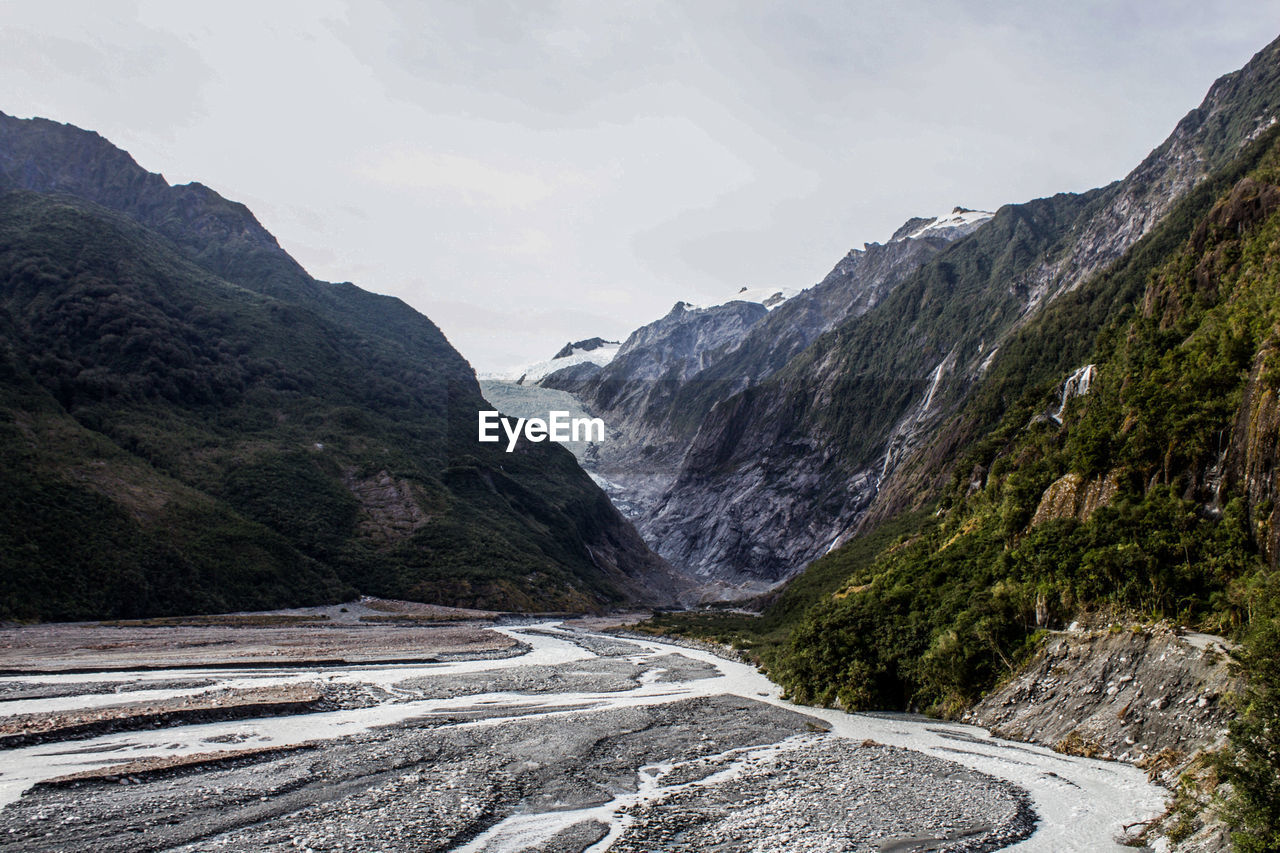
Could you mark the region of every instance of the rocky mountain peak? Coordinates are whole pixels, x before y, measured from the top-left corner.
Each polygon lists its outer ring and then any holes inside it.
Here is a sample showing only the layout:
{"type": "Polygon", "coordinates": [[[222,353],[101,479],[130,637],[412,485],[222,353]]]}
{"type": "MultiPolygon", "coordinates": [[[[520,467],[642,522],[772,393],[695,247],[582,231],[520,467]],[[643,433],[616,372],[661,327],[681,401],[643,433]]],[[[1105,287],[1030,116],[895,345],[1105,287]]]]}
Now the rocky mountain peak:
{"type": "Polygon", "coordinates": [[[931,217],[917,217],[910,219],[894,232],[889,242],[933,236],[943,237],[952,240],[965,236],[993,217],[995,213],[956,206],[950,212],[931,217]]]}
{"type": "Polygon", "coordinates": [[[621,343],[617,341],[608,341],[598,336],[579,341],[566,343],[552,358],[555,360],[567,358],[577,353],[594,351],[609,346],[617,346],[621,343]]]}

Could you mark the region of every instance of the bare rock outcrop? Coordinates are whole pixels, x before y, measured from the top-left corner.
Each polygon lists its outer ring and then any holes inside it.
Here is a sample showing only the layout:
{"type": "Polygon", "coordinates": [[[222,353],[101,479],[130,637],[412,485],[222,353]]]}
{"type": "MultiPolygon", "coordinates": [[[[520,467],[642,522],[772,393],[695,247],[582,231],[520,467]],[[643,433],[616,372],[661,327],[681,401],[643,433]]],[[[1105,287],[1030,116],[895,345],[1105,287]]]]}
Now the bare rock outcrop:
{"type": "Polygon", "coordinates": [[[1055,519],[1070,518],[1085,521],[1099,508],[1110,504],[1120,492],[1120,478],[1118,472],[1114,472],[1087,481],[1078,473],[1069,473],[1054,481],[1043,494],[1031,522],[1033,526],[1055,519]]]}
{"type": "Polygon", "coordinates": [[[430,517],[420,504],[418,493],[422,490],[405,480],[394,478],[384,469],[373,476],[361,478],[351,475],[346,480],[347,486],[359,502],[362,509],[358,526],[361,534],[378,543],[389,544],[406,539],[429,521],[430,517]]]}
{"type": "Polygon", "coordinates": [[[1233,713],[1227,700],[1241,685],[1228,669],[1228,642],[1215,636],[1180,633],[1164,623],[1153,626],[1118,626],[1051,633],[1036,658],[1017,675],[984,698],[965,718],[1004,737],[1038,743],[1066,753],[1135,763],[1165,785],[1172,784],[1198,753],[1222,745],[1233,713]]]}

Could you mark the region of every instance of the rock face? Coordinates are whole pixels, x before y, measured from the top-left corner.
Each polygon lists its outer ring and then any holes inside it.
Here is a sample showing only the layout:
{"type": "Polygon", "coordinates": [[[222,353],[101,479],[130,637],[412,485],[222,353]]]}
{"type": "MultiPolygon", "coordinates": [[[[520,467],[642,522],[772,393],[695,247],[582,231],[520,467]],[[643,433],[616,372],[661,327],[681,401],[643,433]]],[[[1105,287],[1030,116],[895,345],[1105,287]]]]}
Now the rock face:
{"type": "Polygon", "coordinates": [[[607,346],[616,344],[617,342],[607,341],[599,337],[594,337],[580,341],[567,343],[562,349],[557,352],[553,359],[562,359],[571,356],[577,352],[590,352],[607,346]]]}
{"type": "MultiPolygon", "coordinates": [[[[1168,139],[1122,181],[1082,195],[1066,194],[1002,208],[990,222],[908,275],[878,298],[868,294],[864,311],[856,309],[761,384],[730,397],[716,393],[668,489],[639,524],[641,531],[673,564],[708,578],[769,584],[788,578],[817,556],[856,533],[865,518],[886,518],[936,488],[964,434],[942,428],[959,412],[978,382],[1001,365],[1001,350],[1027,322],[1113,262],[1151,230],[1189,191],[1275,122],[1280,106],[1280,44],[1272,43],[1242,69],[1215,82],[1201,106],[1187,115],[1168,139]]],[[[1263,421],[1267,404],[1260,388],[1256,406],[1263,421]]],[[[698,413],[696,405],[677,405],[674,411],[698,413]]],[[[801,309],[795,299],[777,311],[801,309]]],[[[791,350],[784,338],[779,351],[791,350]]]]}
{"type": "MultiPolygon", "coordinates": [[[[668,404],[679,388],[716,358],[739,347],[748,331],[767,316],[770,310],[760,303],[737,300],[706,308],[678,302],[665,317],[633,331],[609,363],[600,368],[575,366],[560,369],[540,380],[541,386],[574,393],[588,410],[605,418],[614,428],[609,441],[601,448],[595,467],[612,484],[610,494],[618,505],[633,509],[647,506],[666,484],[681,448],[667,436],[666,427],[651,428],[645,419],[652,412],[662,412],[655,417],[664,421],[668,404]]],[[[632,518],[643,516],[641,508],[632,518]]]]}
{"type": "MultiPolygon", "coordinates": [[[[781,300],[773,291],[747,292],[722,305],[702,309],[678,303],[667,316],[634,332],[611,363],[599,372],[560,372],[547,377],[541,384],[574,392],[590,410],[603,416],[617,432],[600,452],[596,468],[609,482],[610,495],[665,553],[683,554],[683,546],[665,544],[666,526],[655,519],[662,497],[676,479],[682,461],[704,419],[716,404],[772,376],[825,332],[875,307],[898,283],[957,240],[971,234],[992,216],[987,213],[959,208],[939,217],[910,219],[884,244],[873,243],[850,251],[818,285],[781,300]],[[750,295],[761,302],[741,301],[750,295]]],[[[808,486],[797,482],[796,501],[803,500],[808,486]]],[[[701,537],[694,523],[681,537],[701,537]]],[[[750,524],[737,528],[742,536],[749,535],[750,524]]]]}
{"type": "Polygon", "coordinates": [[[641,532],[675,565],[709,579],[770,585],[789,577],[851,532],[879,491],[880,481],[912,453],[952,406],[967,367],[990,356],[988,325],[1015,320],[1021,309],[1006,290],[1007,270],[997,261],[1006,257],[1029,258],[1047,250],[1059,235],[1063,220],[1073,219],[1090,200],[1082,197],[1058,197],[1003,209],[970,236],[900,268],[896,283],[853,305],[854,315],[823,335],[764,382],[716,402],[701,422],[672,484],[649,515],[638,522],[641,532]]]}
{"type": "Polygon", "coordinates": [[[702,370],[717,355],[732,351],[742,344],[748,330],[767,316],[770,310],[760,303],[735,300],[722,305],[704,308],[678,301],[666,316],[633,332],[623,344],[617,355],[584,395],[599,409],[620,410],[628,407],[636,395],[653,391],[646,383],[685,381],[702,370]]]}
{"type": "Polygon", "coordinates": [[[423,497],[407,480],[394,478],[384,469],[372,477],[359,478],[352,472],[344,481],[361,506],[361,512],[357,527],[371,540],[384,543],[405,540],[429,521],[429,515],[422,509],[423,497]]]}
{"type": "Polygon", "coordinates": [[[1244,395],[1226,456],[1225,475],[1213,488],[1216,497],[1232,485],[1246,493],[1251,507],[1260,515],[1263,508],[1270,508],[1265,517],[1265,523],[1258,526],[1258,541],[1269,562],[1275,566],[1280,559],[1280,502],[1275,500],[1280,488],[1280,407],[1275,387],[1264,381],[1265,364],[1269,356],[1274,357],[1274,350],[1264,349],[1257,359],[1244,395]]]}
{"type": "MultiPolygon", "coordinates": [[[[871,243],[851,251],[817,284],[775,309],[738,351],[719,361],[701,378],[736,383],[735,391],[756,384],[779,370],[824,333],[871,310],[905,277],[960,239],[968,236],[992,218],[994,214],[957,207],[949,215],[913,218],[899,228],[885,244],[871,243]]],[[[680,403],[693,402],[694,396],[685,394],[680,403]]],[[[708,411],[715,401],[705,404],[708,411]]]]}
{"type": "Polygon", "coordinates": [[[1042,744],[1063,752],[1130,762],[1148,770],[1160,783],[1171,786],[1196,754],[1225,742],[1228,722],[1235,716],[1226,699],[1242,686],[1228,671],[1228,644],[1220,638],[1203,635],[1180,635],[1165,624],[1153,627],[1119,626],[1051,633],[1038,656],[1013,679],[990,694],[966,716],[966,720],[988,728],[1000,736],[1042,744]]]}
{"type": "Polygon", "coordinates": [[[1077,473],[1069,473],[1054,481],[1044,492],[1031,521],[1032,526],[1054,519],[1073,518],[1083,522],[1087,520],[1098,508],[1110,504],[1120,492],[1119,475],[1114,471],[1105,476],[1086,481],[1077,473]]]}

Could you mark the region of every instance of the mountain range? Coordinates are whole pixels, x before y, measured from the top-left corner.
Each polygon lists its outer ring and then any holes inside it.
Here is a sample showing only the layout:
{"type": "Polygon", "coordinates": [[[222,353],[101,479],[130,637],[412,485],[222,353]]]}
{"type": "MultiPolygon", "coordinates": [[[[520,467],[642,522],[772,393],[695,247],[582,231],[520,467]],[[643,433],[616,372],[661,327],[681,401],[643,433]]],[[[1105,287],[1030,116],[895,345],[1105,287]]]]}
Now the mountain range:
{"type": "Polygon", "coordinates": [[[693,422],[652,421],[676,446],[677,474],[636,521],[661,554],[727,595],[770,590],[752,600],[758,615],[731,612],[659,616],[652,627],[731,644],[753,656],[794,700],[849,709],[914,709],[1002,726],[1001,733],[1066,752],[1131,761],[1175,790],[1168,812],[1143,831],[1178,850],[1276,850],[1280,844],[1280,799],[1276,733],[1280,731],[1280,521],[1277,515],[1280,366],[1280,41],[1215,83],[1204,100],[1130,175],[1101,189],[1012,204],[894,280],[868,309],[833,326],[768,376],[736,375],[743,387],[678,386],[670,411],[694,412],[693,422]],[[1220,654],[1197,650],[1207,640],[1228,651],[1240,683],[1226,682],[1220,654]],[[1169,692],[1185,682],[1190,693],[1174,706],[1169,692]],[[1177,727],[1204,722],[1198,736],[1177,727]]]}
{"type": "Polygon", "coordinates": [[[171,186],[95,133],[41,119],[0,118],[0,619],[91,619],[306,605],[368,594],[495,609],[587,611],[632,604],[748,602],[755,611],[660,615],[649,627],[736,644],[799,701],[844,707],[1024,718],[990,707],[991,696],[1037,696],[1040,729],[1005,733],[1088,755],[1102,743],[1133,746],[1123,757],[1191,792],[1169,825],[1204,827],[1203,806],[1217,795],[1241,850],[1269,850],[1280,842],[1276,749],[1280,696],[1280,41],[1226,76],[1128,176],[1094,190],[908,220],[885,242],[850,251],[813,287],[744,290],[713,306],[681,302],[619,343],[591,337],[484,385],[431,321],[398,300],[310,277],[244,207],[199,184],[171,186]],[[1054,673],[1118,671],[1102,648],[1175,647],[1180,625],[1222,635],[1244,679],[1235,698],[1187,689],[1199,722],[1174,721],[1159,678],[1115,677],[1106,692],[1126,699],[1098,734],[1070,721],[1068,699],[1096,687],[1054,673]],[[513,453],[476,441],[476,411],[492,408],[485,392],[520,417],[552,404],[604,418],[609,438],[572,448],[523,440],[513,453]],[[1082,640],[1082,625],[1141,639],[1082,640]],[[1194,731],[1196,739],[1160,744],[1168,731],[1194,731]]]}
{"type": "Polygon", "coordinates": [[[1005,408],[1030,388],[1063,381],[1086,361],[1097,330],[1133,296],[1083,289],[1170,218],[1171,212],[1270,130],[1280,114],[1280,67],[1272,44],[1241,70],[1221,78],[1164,142],[1127,176],[1103,188],[1006,205],[993,214],[959,208],[943,216],[910,220],[886,242],[852,251],[821,281],[769,312],[756,303],[730,303],[711,312],[689,312],[682,306],[632,334],[609,364],[589,375],[552,373],[540,383],[571,392],[618,431],[617,438],[601,449],[596,468],[652,547],[715,596],[748,596],[774,587],[846,541],[935,498],[964,450],[997,424],[1005,408]],[[1048,340],[1038,331],[1049,316],[1060,326],[1048,340]]]}

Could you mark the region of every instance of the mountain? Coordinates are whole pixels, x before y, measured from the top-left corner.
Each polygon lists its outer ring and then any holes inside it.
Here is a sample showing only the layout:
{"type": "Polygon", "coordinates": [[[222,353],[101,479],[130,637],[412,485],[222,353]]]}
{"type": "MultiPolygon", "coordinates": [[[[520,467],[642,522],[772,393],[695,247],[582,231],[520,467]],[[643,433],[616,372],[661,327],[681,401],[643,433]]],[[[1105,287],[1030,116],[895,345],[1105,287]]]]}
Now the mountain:
{"type": "Polygon", "coordinates": [[[618,346],[620,342],[612,341],[607,341],[599,337],[595,337],[575,342],[568,342],[553,356],[553,360],[564,359],[580,353],[587,353],[606,350],[611,347],[618,346]]]}
{"type": "Polygon", "coordinates": [[[946,478],[957,451],[996,423],[1009,401],[1030,384],[1063,377],[1086,362],[1091,331],[1116,306],[1108,300],[1088,304],[1078,290],[1158,226],[1178,202],[1273,126],[1280,111],[1280,49],[1273,43],[1241,70],[1217,80],[1202,104],[1179,123],[1170,137],[1121,182],[1083,194],[1066,194],[1001,208],[990,221],[923,264],[865,311],[840,322],[763,383],[718,400],[699,423],[676,477],[650,516],[639,521],[641,531],[673,565],[731,583],[775,584],[858,532],[930,499],[946,478]],[[1068,335],[1047,338],[1025,334],[1026,325],[1046,311],[1065,312],[1068,335]]]}
{"type": "Polygon", "coordinates": [[[548,375],[542,384],[575,393],[588,409],[604,418],[617,433],[600,449],[594,468],[608,483],[611,496],[641,528],[650,542],[664,543],[665,531],[649,527],[664,493],[671,487],[700,424],[716,403],[756,384],[778,371],[822,334],[843,321],[864,314],[915,269],[954,242],[974,232],[992,215],[957,207],[945,215],[910,219],[884,244],[872,243],[850,251],[821,282],[805,290],[773,289],[745,290],[719,305],[701,307],[679,302],[668,315],[633,332],[609,366],[584,378],[564,373],[548,375]]]}
{"type": "Polygon", "coordinates": [[[609,359],[599,362],[602,369],[585,376],[579,371],[556,371],[540,377],[543,385],[564,390],[571,390],[587,399],[596,410],[622,413],[628,410],[627,404],[615,394],[621,391],[625,398],[655,382],[682,382],[702,370],[708,362],[736,349],[755,325],[797,293],[790,289],[751,289],[743,287],[731,297],[715,304],[698,304],[682,301],[676,303],[667,315],[634,331],[609,359]]]}
{"type": "Polygon", "coordinates": [[[574,377],[586,378],[594,375],[619,352],[620,342],[595,337],[581,341],[567,343],[551,358],[507,370],[482,373],[480,379],[513,382],[520,385],[533,385],[541,383],[549,376],[574,377]]]}
{"type": "MultiPolygon", "coordinates": [[[[797,629],[795,649],[827,636],[835,619],[845,632],[867,618],[887,624],[909,617],[933,622],[929,629],[910,633],[918,647],[900,657],[879,652],[872,668],[884,674],[879,702],[966,702],[1002,670],[998,654],[981,652],[981,631],[1010,659],[1039,626],[1064,625],[1092,608],[1144,613],[1228,631],[1248,620],[1230,586],[1279,563],[1273,414],[1277,375],[1271,368],[1280,333],[1280,130],[1271,130],[1180,202],[1165,221],[1110,268],[1077,288],[1081,299],[1110,306],[1090,329],[1073,332],[1077,312],[1045,312],[1026,324],[1025,335],[1043,341],[1079,334],[1092,381],[1082,386],[1075,373],[1028,385],[981,436],[961,449],[947,483],[935,495],[937,511],[897,516],[895,524],[914,517],[895,539],[870,550],[839,547],[810,570],[830,573],[838,588],[862,587],[856,595],[810,596],[813,630],[797,629]],[[943,654],[953,656],[922,669],[919,661],[943,654]]],[[[1054,363],[1057,353],[1046,347],[1027,355],[1023,368],[1054,363]]],[[[819,682],[806,675],[794,688],[809,691],[819,682]]]]}
{"type": "Polygon", "coordinates": [[[514,454],[476,440],[476,411],[488,408],[470,367],[429,320],[396,299],[310,278],[245,208],[198,184],[172,187],[96,134],[42,119],[20,120],[0,114],[0,484],[6,512],[0,522],[0,619],[100,618],[274,607],[338,600],[356,592],[503,609],[594,609],[625,601],[670,599],[670,570],[653,555],[566,450],[553,445],[521,443],[514,454]]]}
{"type": "MultiPolygon", "coordinates": [[[[1000,727],[999,733],[1065,752],[1131,762],[1173,789],[1168,810],[1136,840],[1180,850],[1275,850],[1280,843],[1280,788],[1276,733],[1280,731],[1280,408],[1280,95],[1279,41],[1215,84],[1205,101],[1127,179],[1095,192],[1003,207],[992,221],[927,264],[863,317],[830,333],[763,385],[716,406],[685,461],[683,488],[701,489],[713,515],[756,500],[740,491],[752,451],[776,471],[830,478],[831,505],[816,504],[810,524],[851,505],[837,488],[850,471],[866,471],[864,504],[831,528],[853,531],[773,593],[756,600],[764,613],[664,616],[653,624],[749,649],[793,700],[852,709],[914,709],[1000,727]],[[735,500],[718,502],[712,484],[735,500]]],[[[772,546],[771,525],[788,523],[782,508],[753,529],[762,551],[772,546]]]]}
{"type": "MultiPolygon", "coordinates": [[[[786,638],[771,656],[770,674],[800,700],[865,708],[917,706],[952,716],[974,706],[999,680],[1015,686],[978,704],[973,719],[1005,725],[1004,733],[1064,750],[1130,760],[1181,792],[1161,824],[1173,838],[1202,834],[1213,839],[1200,849],[1224,848],[1223,819],[1233,826],[1236,849],[1271,850],[1280,839],[1275,734],[1280,724],[1280,619],[1277,400],[1280,386],[1280,130],[1275,127],[1201,184],[1117,264],[1078,287],[1075,305],[1108,306],[1084,335],[1075,311],[1044,312],[1025,326],[1028,340],[1081,336],[1091,380],[1083,391],[1076,371],[1058,381],[1031,384],[1014,398],[994,426],[960,448],[948,483],[937,493],[938,511],[897,517],[880,528],[898,535],[873,547],[858,539],[813,564],[795,589],[782,592],[769,630],[786,638]],[[1159,652],[1171,624],[1220,635],[1247,683],[1215,688],[1196,675],[1205,664],[1220,666],[1221,655],[1199,654],[1189,641],[1159,652]],[[1116,658],[1104,650],[1122,623],[1131,639],[1116,658]],[[1083,698],[1105,690],[1109,713],[1091,712],[1083,698]],[[1169,692],[1189,690],[1180,707],[1172,707],[1169,692]],[[1078,622],[1093,625],[1092,634],[1078,639],[1078,622]],[[1207,805],[1216,798],[1229,806],[1216,814],[1207,805]]],[[[1033,375],[1055,364],[1057,352],[1027,349],[1018,358],[1033,375]]]]}

